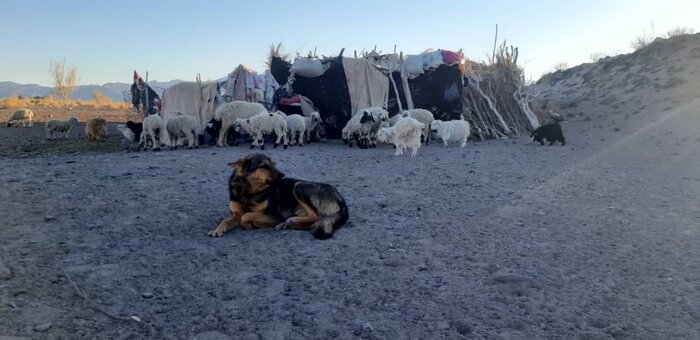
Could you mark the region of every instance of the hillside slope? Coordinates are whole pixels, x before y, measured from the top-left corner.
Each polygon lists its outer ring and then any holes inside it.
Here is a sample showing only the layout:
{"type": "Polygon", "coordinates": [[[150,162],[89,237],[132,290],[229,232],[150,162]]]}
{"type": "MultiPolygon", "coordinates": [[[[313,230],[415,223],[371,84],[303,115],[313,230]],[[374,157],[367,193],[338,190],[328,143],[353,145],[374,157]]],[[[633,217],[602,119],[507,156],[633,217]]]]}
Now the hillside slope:
{"type": "Polygon", "coordinates": [[[672,109],[683,105],[700,96],[700,34],[680,36],[668,39],[658,40],[647,47],[630,54],[620,55],[603,59],[596,63],[583,64],[566,70],[545,75],[532,87],[537,91],[542,91],[543,97],[559,107],[565,118],[571,122],[584,121],[594,122],[599,126],[622,129],[633,128],[648,118],[655,119],[672,109]]]}

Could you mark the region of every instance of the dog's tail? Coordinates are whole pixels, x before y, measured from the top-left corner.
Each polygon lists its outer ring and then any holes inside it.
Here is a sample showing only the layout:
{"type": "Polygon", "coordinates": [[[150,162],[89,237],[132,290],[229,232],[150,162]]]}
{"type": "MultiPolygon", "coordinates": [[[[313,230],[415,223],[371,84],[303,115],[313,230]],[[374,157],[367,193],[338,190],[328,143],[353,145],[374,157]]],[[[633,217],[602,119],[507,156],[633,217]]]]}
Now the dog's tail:
{"type": "Polygon", "coordinates": [[[331,238],[335,230],[336,230],[346,223],[349,217],[349,214],[347,206],[344,200],[339,200],[338,203],[340,207],[339,211],[337,213],[325,216],[323,216],[311,226],[311,231],[314,237],[321,240],[331,238]]]}

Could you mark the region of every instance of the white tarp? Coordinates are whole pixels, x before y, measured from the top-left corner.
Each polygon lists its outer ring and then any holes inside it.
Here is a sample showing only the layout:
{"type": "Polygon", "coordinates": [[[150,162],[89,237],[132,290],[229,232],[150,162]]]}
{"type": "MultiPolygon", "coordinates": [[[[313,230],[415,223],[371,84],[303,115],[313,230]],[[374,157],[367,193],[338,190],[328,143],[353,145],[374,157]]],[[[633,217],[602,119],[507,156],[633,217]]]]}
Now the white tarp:
{"type": "Polygon", "coordinates": [[[378,106],[386,108],[388,99],[390,81],[388,77],[369,63],[368,59],[360,58],[356,59],[352,58],[342,58],[343,65],[349,92],[351,104],[351,112],[353,115],[360,109],[369,107],[378,106]]]}

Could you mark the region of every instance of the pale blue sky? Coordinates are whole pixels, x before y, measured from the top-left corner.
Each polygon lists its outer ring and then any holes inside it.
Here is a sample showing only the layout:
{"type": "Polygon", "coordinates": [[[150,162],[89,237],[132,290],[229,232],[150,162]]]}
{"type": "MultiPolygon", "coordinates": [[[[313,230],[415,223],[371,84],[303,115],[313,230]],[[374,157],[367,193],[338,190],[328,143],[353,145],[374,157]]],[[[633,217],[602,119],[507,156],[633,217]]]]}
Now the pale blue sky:
{"type": "Polygon", "coordinates": [[[651,20],[659,33],[678,26],[688,26],[700,32],[700,1],[679,0],[651,1],[644,0],[494,1],[402,1],[360,0],[340,2],[325,0],[270,1],[266,0],[205,2],[201,1],[69,0],[44,1],[28,0],[0,0],[0,80],[47,85],[51,82],[48,67],[52,60],[63,61],[78,67],[81,84],[102,84],[106,82],[131,82],[131,71],[148,72],[151,80],[165,81],[175,79],[193,80],[198,72],[204,80],[221,78],[241,63],[262,72],[270,44],[282,41],[285,52],[292,53],[318,49],[318,54],[337,54],[344,46],[349,57],[353,50],[371,49],[375,44],[385,52],[393,50],[394,45],[408,54],[418,53],[428,48],[462,49],[469,59],[480,60],[492,49],[495,24],[499,24],[499,38],[520,47],[521,60],[529,77],[536,78],[559,62],[575,65],[587,61],[592,53],[626,53],[634,36],[650,30],[651,20]]]}

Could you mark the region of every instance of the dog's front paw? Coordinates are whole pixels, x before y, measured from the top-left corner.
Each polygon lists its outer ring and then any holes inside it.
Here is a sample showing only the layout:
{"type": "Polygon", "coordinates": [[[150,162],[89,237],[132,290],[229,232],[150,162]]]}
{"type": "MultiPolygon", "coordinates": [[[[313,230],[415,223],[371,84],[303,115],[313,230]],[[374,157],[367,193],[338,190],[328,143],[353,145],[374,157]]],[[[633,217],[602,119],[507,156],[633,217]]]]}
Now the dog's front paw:
{"type": "Polygon", "coordinates": [[[224,231],[223,231],[219,228],[217,228],[213,230],[209,232],[208,231],[208,236],[213,237],[220,237],[224,235],[224,231]]]}
{"type": "Polygon", "coordinates": [[[283,221],[285,222],[280,223],[275,226],[275,230],[284,230],[288,229],[291,225],[292,224],[288,221],[283,221]]]}

